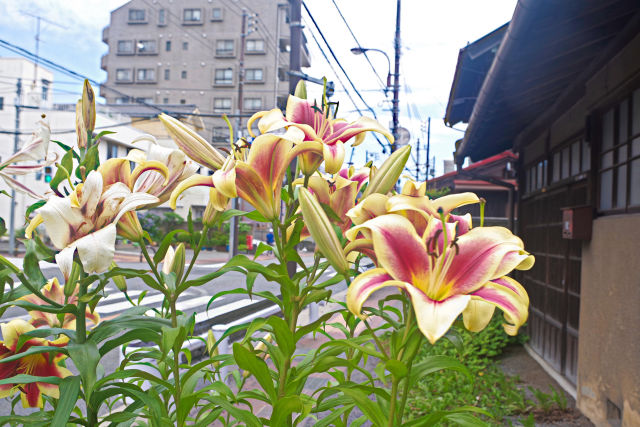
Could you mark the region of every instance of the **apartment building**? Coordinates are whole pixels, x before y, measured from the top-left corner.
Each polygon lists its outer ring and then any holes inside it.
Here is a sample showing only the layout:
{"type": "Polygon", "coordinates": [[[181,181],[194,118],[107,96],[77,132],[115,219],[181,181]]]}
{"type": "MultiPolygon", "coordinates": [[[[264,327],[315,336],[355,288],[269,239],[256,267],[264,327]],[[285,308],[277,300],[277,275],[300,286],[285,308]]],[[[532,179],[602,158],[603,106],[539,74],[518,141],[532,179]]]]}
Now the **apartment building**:
{"type": "MultiPolygon", "coordinates": [[[[222,119],[208,116],[226,113],[233,114],[240,109],[244,115],[277,106],[284,108],[288,91],[289,34],[288,5],[285,0],[132,0],[111,13],[110,25],[103,30],[103,40],[110,48],[102,58],[101,68],[107,72],[107,80],[99,94],[107,99],[107,104],[133,104],[141,102],[166,106],[170,112],[175,105],[195,105],[203,115],[205,129],[200,133],[215,145],[228,145],[228,128],[222,119]],[[238,103],[238,85],[243,12],[247,15],[244,64],[244,80],[242,101],[238,103]]],[[[303,56],[303,66],[310,66],[305,45],[303,56]]]]}

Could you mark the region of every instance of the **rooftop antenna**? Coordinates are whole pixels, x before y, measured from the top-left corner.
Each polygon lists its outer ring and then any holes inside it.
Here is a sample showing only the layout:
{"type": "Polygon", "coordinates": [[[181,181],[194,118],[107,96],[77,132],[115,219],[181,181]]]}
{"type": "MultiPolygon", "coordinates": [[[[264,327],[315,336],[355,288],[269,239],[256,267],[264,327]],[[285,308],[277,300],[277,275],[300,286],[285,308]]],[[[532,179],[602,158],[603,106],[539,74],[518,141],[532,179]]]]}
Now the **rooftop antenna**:
{"type": "Polygon", "coordinates": [[[35,47],[35,62],[33,84],[34,89],[37,83],[39,56],[40,30],[41,26],[41,21],[58,27],[64,29],[68,29],[68,27],[63,26],[53,21],[47,19],[41,16],[27,11],[21,10],[20,12],[25,15],[32,17],[36,19],[36,24],[35,47]]]}

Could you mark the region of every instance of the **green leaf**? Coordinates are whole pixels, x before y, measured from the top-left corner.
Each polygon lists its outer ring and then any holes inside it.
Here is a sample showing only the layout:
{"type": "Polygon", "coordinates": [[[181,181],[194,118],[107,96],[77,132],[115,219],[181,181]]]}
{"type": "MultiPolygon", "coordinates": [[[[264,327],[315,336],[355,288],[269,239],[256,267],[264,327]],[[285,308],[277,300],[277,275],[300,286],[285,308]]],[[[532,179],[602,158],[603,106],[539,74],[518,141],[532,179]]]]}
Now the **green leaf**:
{"type": "Polygon", "coordinates": [[[76,405],[77,400],[80,390],[81,380],[80,376],[69,376],[62,380],[59,386],[60,397],[57,403],[53,419],[51,425],[54,426],[64,426],[68,422],[70,414],[76,405]]]}
{"type": "Polygon", "coordinates": [[[276,391],[267,364],[261,359],[256,356],[249,350],[238,343],[233,343],[233,355],[238,367],[249,372],[254,375],[256,379],[266,393],[275,401],[277,397],[276,391]]]}
{"type": "Polygon", "coordinates": [[[69,337],[70,339],[75,340],[76,335],[76,331],[60,328],[39,328],[27,332],[21,333],[19,337],[16,346],[16,350],[19,350],[25,342],[27,342],[31,337],[43,338],[56,335],[63,334],[69,337]]]}
{"type": "Polygon", "coordinates": [[[142,328],[138,328],[127,332],[111,340],[105,342],[99,349],[100,355],[103,356],[112,350],[124,344],[139,340],[143,342],[153,342],[158,345],[160,341],[160,336],[158,332],[150,329],[142,328]]]}
{"type": "Polygon", "coordinates": [[[354,402],[364,415],[371,420],[374,426],[379,426],[381,427],[387,425],[386,417],[379,404],[370,399],[369,395],[364,392],[359,388],[353,387],[338,387],[345,395],[353,399],[354,402]]]}
{"type": "Polygon", "coordinates": [[[153,258],[153,260],[156,265],[163,260],[170,245],[173,241],[175,235],[180,232],[184,232],[184,230],[179,229],[175,229],[168,233],[162,240],[153,258]]]}
{"type": "Polygon", "coordinates": [[[248,212],[235,209],[230,209],[226,211],[221,215],[220,222],[222,222],[223,223],[227,221],[231,218],[237,216],[241,216],[247,214],[247,213],[248,212]]]}
{"type": "Polygon", "coordinates": [[[39,290],[47,281],[40,269],[39,265],[39,261],[45,258],[45,256],[39,249],[36,243],[33,239],[27,239],[25,242],[26,251],[23,263],[24,273],[39,290]]]}
{"type": "Polygon", "coordinates": [[[339,339],[327,342],[320,346],[318,352],[327,347],[331,346],[335,346],[350,347],[360,351],[371,356],[384,360],[386,360],[385,356],[374,348],[373,345],[367,342],[367,344],[363,345],[356,343],[354,339],[339,339]]]}
{"type": "Polygon", "coordinates": [[[79,154],[74,151],[71,147],[59,141],[54,140],[50,141],[56,144],[62,148],[65,152],[67,152],[71,151],[74,158],[79,162],[81,161],[79,154]]]}
{"type": "Polygon", "coordinates": [[[287,425],[286,424],[287,417],[294,412],[303,412],[303,403],[300,397],[296,395],[292,396],[287,396],[280,399],[274,405],[270,421],[271,421],[270,425],[275,427],[287,425]]]}
{"type": "Polygon", "coordinates": [[[275,339],[285,358],[289,359],[295,350],[295,344],[294,337],[286,322],[281,318],[277,316],[273,316],[268,319],[267,323],[272,327],[275,339]]]}
{"type": "MultiPolygon", "coordinates": [[[[92,171],[97,169],[100,164],[98,146],[97,144],[90,146],[85,155],[84,159],[85,160],[78,165],[80,166],[84,166],[85,170],[85,177],[92,171]]],[[[81,168],[79,167],[76,170],[76,177],[79,179],[83,179],[81,172],[81,168]]]]}
{"type": "Polygon", "coordinates": [[[71,176],[73,169],[73,158],[72,151],[68,151],[62,158],[58,166],[55,174],[49,184],[51,189],[57,194],[60,195],[58,187],[62,182],[67,180],[71,176]]]}
{"type": "Polygon", "coordinates": [[[93,144],[94,144],[91,148],[95,147],[93,146],[97,147],[99,143],[100,143],[103,136],[116,133],[117,132],[106,130],[104,130],[97,134],[93,139],[93,144]]]}
{"type": "Polygon", "coordinates": [[[393,374],[395,378],[400,379],[406,376],[408,371],[407,367],[404,362],[395,359],[391,359],[385,362],[385,369],[386,369],[393,374]]]}
{"type": "Polygon", "coordinates": [[[456,359],[451,357],[439,355],[425,357],[425,360],[418,364],[413,365],[411,375],[409,379],[411,387],[422,377],[431,373],[444,369],[454,370],[463,374],[471,381],[473,381],[473,377],[469,369],[456,359]]]}
{"type": "Polygon", "coordinates": [[[95,343],[88,341],[79,345],[78,343],[68,345],[67,348],[69,356],[78,370],[81,376],[86,399],[88,400],[93,390],[93,386],[97,379],[97,369],[101,356],[95,343]]]}
{"type": "MultiPolygon", "coordinates": [[[[0,385],[15,384],[27,384],[36,382],[40,382],[52,384],[58,384],[63,380],[59,377],[55,376],[35,376],[24,374],[20,374],[9,378],[1,379],[0,381],[0,385]]],[[[2,362],[6,361],[3,358],[2,362]]]]}
{"type": "Polygon", "coordinates": [[[33,212],[37,209],[43,206],[46,202],[46,200],[39,200],[28,207],[25,213],[25,219],[28,219],[33,212]]]}
{"type": "Polygon", "coordinates": [[[257,211],[253,211],[246,214],[245,215],[246,218],[254,221],[267,223],[271,222],[271,221],[265,218],[262,214],[257,211]]]}
{"type": "MultiPolygon", "coordinates": [[[[59,353],[68,354],[68,350],[65,348],[50,346],[32,346],[25,351],[12,356],[4,357],[0,359],[0,364],[9,362],[23,358],[31,355],[45,353],[59,353]]],[[[0,384],[7,384],[1,382],[0,384]]]]}

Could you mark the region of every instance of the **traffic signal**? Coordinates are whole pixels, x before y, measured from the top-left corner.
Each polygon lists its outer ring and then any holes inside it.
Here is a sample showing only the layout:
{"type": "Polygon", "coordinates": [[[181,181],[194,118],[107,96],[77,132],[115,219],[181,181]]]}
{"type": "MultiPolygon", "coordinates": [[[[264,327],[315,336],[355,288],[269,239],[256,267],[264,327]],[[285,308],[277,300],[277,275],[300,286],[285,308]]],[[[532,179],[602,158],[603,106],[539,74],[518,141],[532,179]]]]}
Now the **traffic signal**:
{"type": "Polygon", "coordinates": [[[48,166],[44,168],[44,179],[46,183],[50,183],[52,179],[52,167],[48,166]]]}

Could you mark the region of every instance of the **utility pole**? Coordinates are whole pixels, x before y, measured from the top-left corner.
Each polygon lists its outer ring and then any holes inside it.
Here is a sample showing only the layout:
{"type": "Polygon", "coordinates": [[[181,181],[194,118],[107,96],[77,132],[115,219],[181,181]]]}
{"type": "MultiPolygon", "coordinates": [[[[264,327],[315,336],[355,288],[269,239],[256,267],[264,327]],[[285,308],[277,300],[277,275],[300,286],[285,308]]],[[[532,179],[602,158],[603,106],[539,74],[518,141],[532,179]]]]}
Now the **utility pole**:
{"type": "Polygon", "coordinates": [[[41,16],[22,10],[21,13],[28,16],[32,17],[36,19],[36,24],[35,47],[35,59],[34,72],[33,87],[35,88],[37,84],[37,80],[39,59],[39,49],[40,35],[41,21],[58,27],[64,29],[68,28],[53,21],[47,19],[41,16]]]}
{"type": "Polygon", "coordinates": [[[290,19],[290,59],[289,70],[291,73],[289,76],[289,93],[293,94],[300,79],[296,74],[301,71],[301,57],[302,35],[301,12],[301,0],[290,0],[290,11],[289,15],[290,19]]]}
{"type": "Polygon", "coordinates": [[[426,160],[426,169],[427,167],[425,180],[428,181],[429,177],[429,172],[430,164],[429,160],[430,152],[430,117],[428,117],[427,126],[427,144],[426,149],[427,153],[426,160]]]}
{"type": "MultiPolygon", "coordinates": [[[[243,100],[244,78],[244,61],[247,30],[247,19],[248,15],[246,9],[242,9],[241,26],[241,36],[238,73],[238,89],[236,115],[237,113],[236,130],[236,138],[241,138],[243,134],[242,127],[243,100]]],[[[229,246],[229,253],[230,257],[238,256],[238,223],[239,221],[237,216],[232,216],[230,223],[229,246]]],[[[233,199],[232,206],[233,209],[238,209],[239,201],[237,197],[233,199]]]]}
{"type": "Polygon", "coordinates": [[[416,145],[416,165],[415,176],[416,182],[420,182],[420,140],[418,137],[416,145]]]}
{"type": "Polygon", "coordinates": [[[395,48],[395,57],[394,80],[393,92],[392,109],[392,133],[394,137],[394,144],[391,145],[391,152],[396,151],[396,143],[398,136],[399,120],[399,84],[400,62],[400,46],[401,48],[400,36],[401,0],[397,0],[396,25],[394,44],[395,48]]]}
{"type": "MultiPolygon", "coordinates": [[[[22,84],[21,78],[18,78],[16,88],[16,98],[14,103],[15,107],[15,122],[14,145],[14,153],[18,151],[19,147],[20,121],[21,104],[22,84]]],[[[16,193],[15,189],[11,189],[10,221],[9,228],[10,235],[9,236],[9,255],[14,257],[16,248],[15,239],[15,217],[16,193]]]]}

